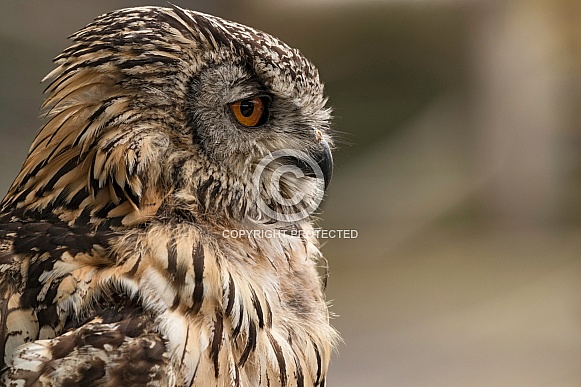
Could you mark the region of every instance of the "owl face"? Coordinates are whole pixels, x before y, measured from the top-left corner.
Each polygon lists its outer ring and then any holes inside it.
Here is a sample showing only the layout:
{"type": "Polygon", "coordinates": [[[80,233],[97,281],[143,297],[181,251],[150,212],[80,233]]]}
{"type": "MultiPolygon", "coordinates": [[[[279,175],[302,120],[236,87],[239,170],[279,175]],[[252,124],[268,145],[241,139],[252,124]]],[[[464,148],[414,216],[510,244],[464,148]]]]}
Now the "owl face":
{"type": "MultiPolygon", "coordinates": [[[[329,111],[324,107],[326,100],[316,71],[304,57],[274,38],[240,25],[219,21],[229,25],[232,34],[224,40],[235,43],[226,46],[218,46],[216,53],[191,79],[186,96],[186,136],[191,134],[192,144],[186,143],[185,151],[191,146],[201,153],[192,156],[190,163],[197,168],[199,159],[204,158],[218,170],[211,178],[214,192],[228,192],[228,202],[224,203],[232,216],[238,207],[244,209],[238,216],[245,217],[250,215],[252,219],[272,220],[273,216],[264,213],[265,208],[256,208],[255,203],[261,203],[276,214],[293,215],[314,210],[330,177],[332,167],[328,131],[329,111]],[[260,175],[253,173],[260,162],[274,151],[281,155],[267,164],[260,175]],[[301,194],[300,200],[288,203],[296,194],[301,194]],[[290,172],[277,175],[277,171],[286,169],[290,172]],[[313,172],[319,167],[320,176],[313,172]],[[315,165],[309,165],[308,161],[315,161],[315,165]],[[239,202],[230,200],[240,198],[239,202]]],[[[201,199],[198,194],[197,201],[216,206],[220,199],[220,195],[207,195],[201,199]]],[[[207,180],[185,185],[187,193],[205,184],[207,180]]],[[[280,221],[293,221],[292,217],[273,217],[280,221]]],[[[182,176],[184,181],[189,181],[189,175],[182,176]]]]}
{"type": "Polygon", "coordinates": [[[58,66],[47,78],[52,79],[46,104],[50,109],[48,122],[36,139],[21,173],[13,185],[8,206],[34,206],[38,209],[65,207],[80,208],[89,222],[98,223],[106,219],[116,219],[119,225],[129,225],[153,218],[175,218],[177,213],[188,218],[213,220],[219,223],[242,222],[251,219],[263,223],[274,216],[265,213],[263,206],[282,216],[275,221],[292,222],[306,218],[316,207],[330,179],[332,167],[329,113],[317,69],[298,52],[270,35],[233,22],[175,7],[171,9],[143,7],[112,12],[99,18],[71,38],[76,42],[55,60],[58,66]],[[45,191],[50,174],[54,196],[41,200],[30,197],[30,192],[45,191]]]}
{"type": "MultiPolygon", "coordinates": [[[[328,143],[322,135],[327,130],[328,114],[324,109],[309,111],[310,106],[304,106],[285,93],[277,92],[244,62],[236,63],[226,63],[204,69],[192,80],[187,96],[187,123],[185,129],[186,136],[191,134],[192,144],[186,142],[184,150],[197,149],[188,162],[195,169],[199,167],[199,160],[203,159],[216,171],[211,178],[214,192],[235,193],[229,196],[223,207],[230,207],[230,216],[234,216],[237,208],[242,208],[249,212],[237,214],[239,218],[250,215],[253,220],[269,221],[274,220],[291,222],[294,218],[283,215],[304,214],[316,209],[317,205],[332,171],[331,157],[328,143]],[[255,175],[256,167],[274,152],[279,152],[280,156],[268,161],[261,173],[255,175]],[[298,202],[289,206],[287,199],[298,194],[303,194],[298,202]],[[265,213],[268,209],[254,207],[258,201],[279,216],[265,213]],[[285,169],[289,171],[277,177],[276,172],[285,169]],[[315,168],[319,168],[323,176],[316,176],[315,168]],[[309,160],[317,163],[308,165],[309,160]],[[233,197],[241,201],[231,201],[233,197]]],[[[182,180],[190,183],[185,185],[187,194],[208,182],[208,176],[191,182],[189,173],[178,175],[182,180]]],[[[211,194],[196,198],[199,203],[217,204],[221,196],[211,194]]]]}

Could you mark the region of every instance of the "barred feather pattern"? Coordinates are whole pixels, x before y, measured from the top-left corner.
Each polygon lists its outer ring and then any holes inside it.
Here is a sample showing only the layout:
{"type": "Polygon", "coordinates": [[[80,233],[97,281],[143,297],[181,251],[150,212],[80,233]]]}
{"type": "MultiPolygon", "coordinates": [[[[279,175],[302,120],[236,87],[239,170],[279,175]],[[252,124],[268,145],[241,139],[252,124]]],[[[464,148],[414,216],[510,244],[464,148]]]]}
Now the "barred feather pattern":
{"type": "MultiPolygon", "coordinates": [[[[316,239],[307,235],[314,227],[310,218],[279,226],[253,222],[259,211],[256,204],[262,194],[249,179],[259,158],[281,147],[314,152],[321,137],[333,144],[328,125],[330,114],[316,68],[298,52],[266,33],[223,19],[178,8],[141,7],[107,13],[71,37],[75,43],[54,60],[58,66],[47,76],[46,123],[33,142],[23,167],[0,206],[0,342],[1,382],[7,386],[60,386],[83,385],[116,386],[324,386],[330,355],[338,337],[330,322],[317,264],[322,258],[316,239]],[[228,103],[259,93],[272,97],[269,124],[250,132],[236,127],[224,107],[228,103]],[[224,238],[224,230],[272,230],[272,226],[304,233],[278,233],[276,238],[258,238],[251,233],[241,238],[224,238]]],[[[314,187],[307,183],[292,188],[308,194],[314,187]]]]}

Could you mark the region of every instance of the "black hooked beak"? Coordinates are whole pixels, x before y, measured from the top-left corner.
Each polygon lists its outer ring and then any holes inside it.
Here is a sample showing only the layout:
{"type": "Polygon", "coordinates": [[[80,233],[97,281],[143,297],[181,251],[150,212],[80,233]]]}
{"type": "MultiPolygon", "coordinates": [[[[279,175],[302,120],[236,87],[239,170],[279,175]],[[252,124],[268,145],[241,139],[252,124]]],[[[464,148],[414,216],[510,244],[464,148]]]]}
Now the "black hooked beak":
{"type": "Polygon", "coordinates": [[[320,136],[319,132],[317,137],[318,137],[320,149],[315,155],[317,163],[321,170],[323,174],[324,180],[324,187],[326,191],[330,183],[332,177],[333,171],[333,159],[329,144],[320,136]]]}

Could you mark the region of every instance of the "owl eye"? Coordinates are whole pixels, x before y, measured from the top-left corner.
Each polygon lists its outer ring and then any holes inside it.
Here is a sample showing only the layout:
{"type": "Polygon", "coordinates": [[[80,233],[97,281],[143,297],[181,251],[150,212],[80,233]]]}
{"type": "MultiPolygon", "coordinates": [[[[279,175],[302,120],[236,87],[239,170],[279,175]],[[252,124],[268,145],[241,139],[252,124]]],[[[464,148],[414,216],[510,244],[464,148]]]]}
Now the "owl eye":
{"type": "Polygon", "coordinates": [[[229,104],[229,106],[235,117],[240,124],[246,127],[257,127],[263,125],[268,119],[268,97],[252,97],[254,98],[245,99],[229,104]]]}

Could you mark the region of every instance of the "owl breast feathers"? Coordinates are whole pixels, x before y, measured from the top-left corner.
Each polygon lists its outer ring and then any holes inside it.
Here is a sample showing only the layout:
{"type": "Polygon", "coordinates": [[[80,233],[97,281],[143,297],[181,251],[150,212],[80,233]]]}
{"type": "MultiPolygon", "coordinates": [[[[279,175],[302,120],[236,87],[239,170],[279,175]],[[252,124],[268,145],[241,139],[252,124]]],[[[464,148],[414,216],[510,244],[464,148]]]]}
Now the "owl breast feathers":
{"type": "Polygon", "coordinates": [[[0,336],[1,385],[11,386],[324,386],[330,354],[338,336],[331,326],[317,265],[323,259],[313,234],[312,216],[330,179],[332,168],[330,114],[316,68],[298,52],[268,34],[219,18],[178,8],[142,7],[107,13],[72,36],[73,44],[54,60],[57,67],[47,76],[46,123],[36,137],[21,170],[0,206],[0,336]]]}

